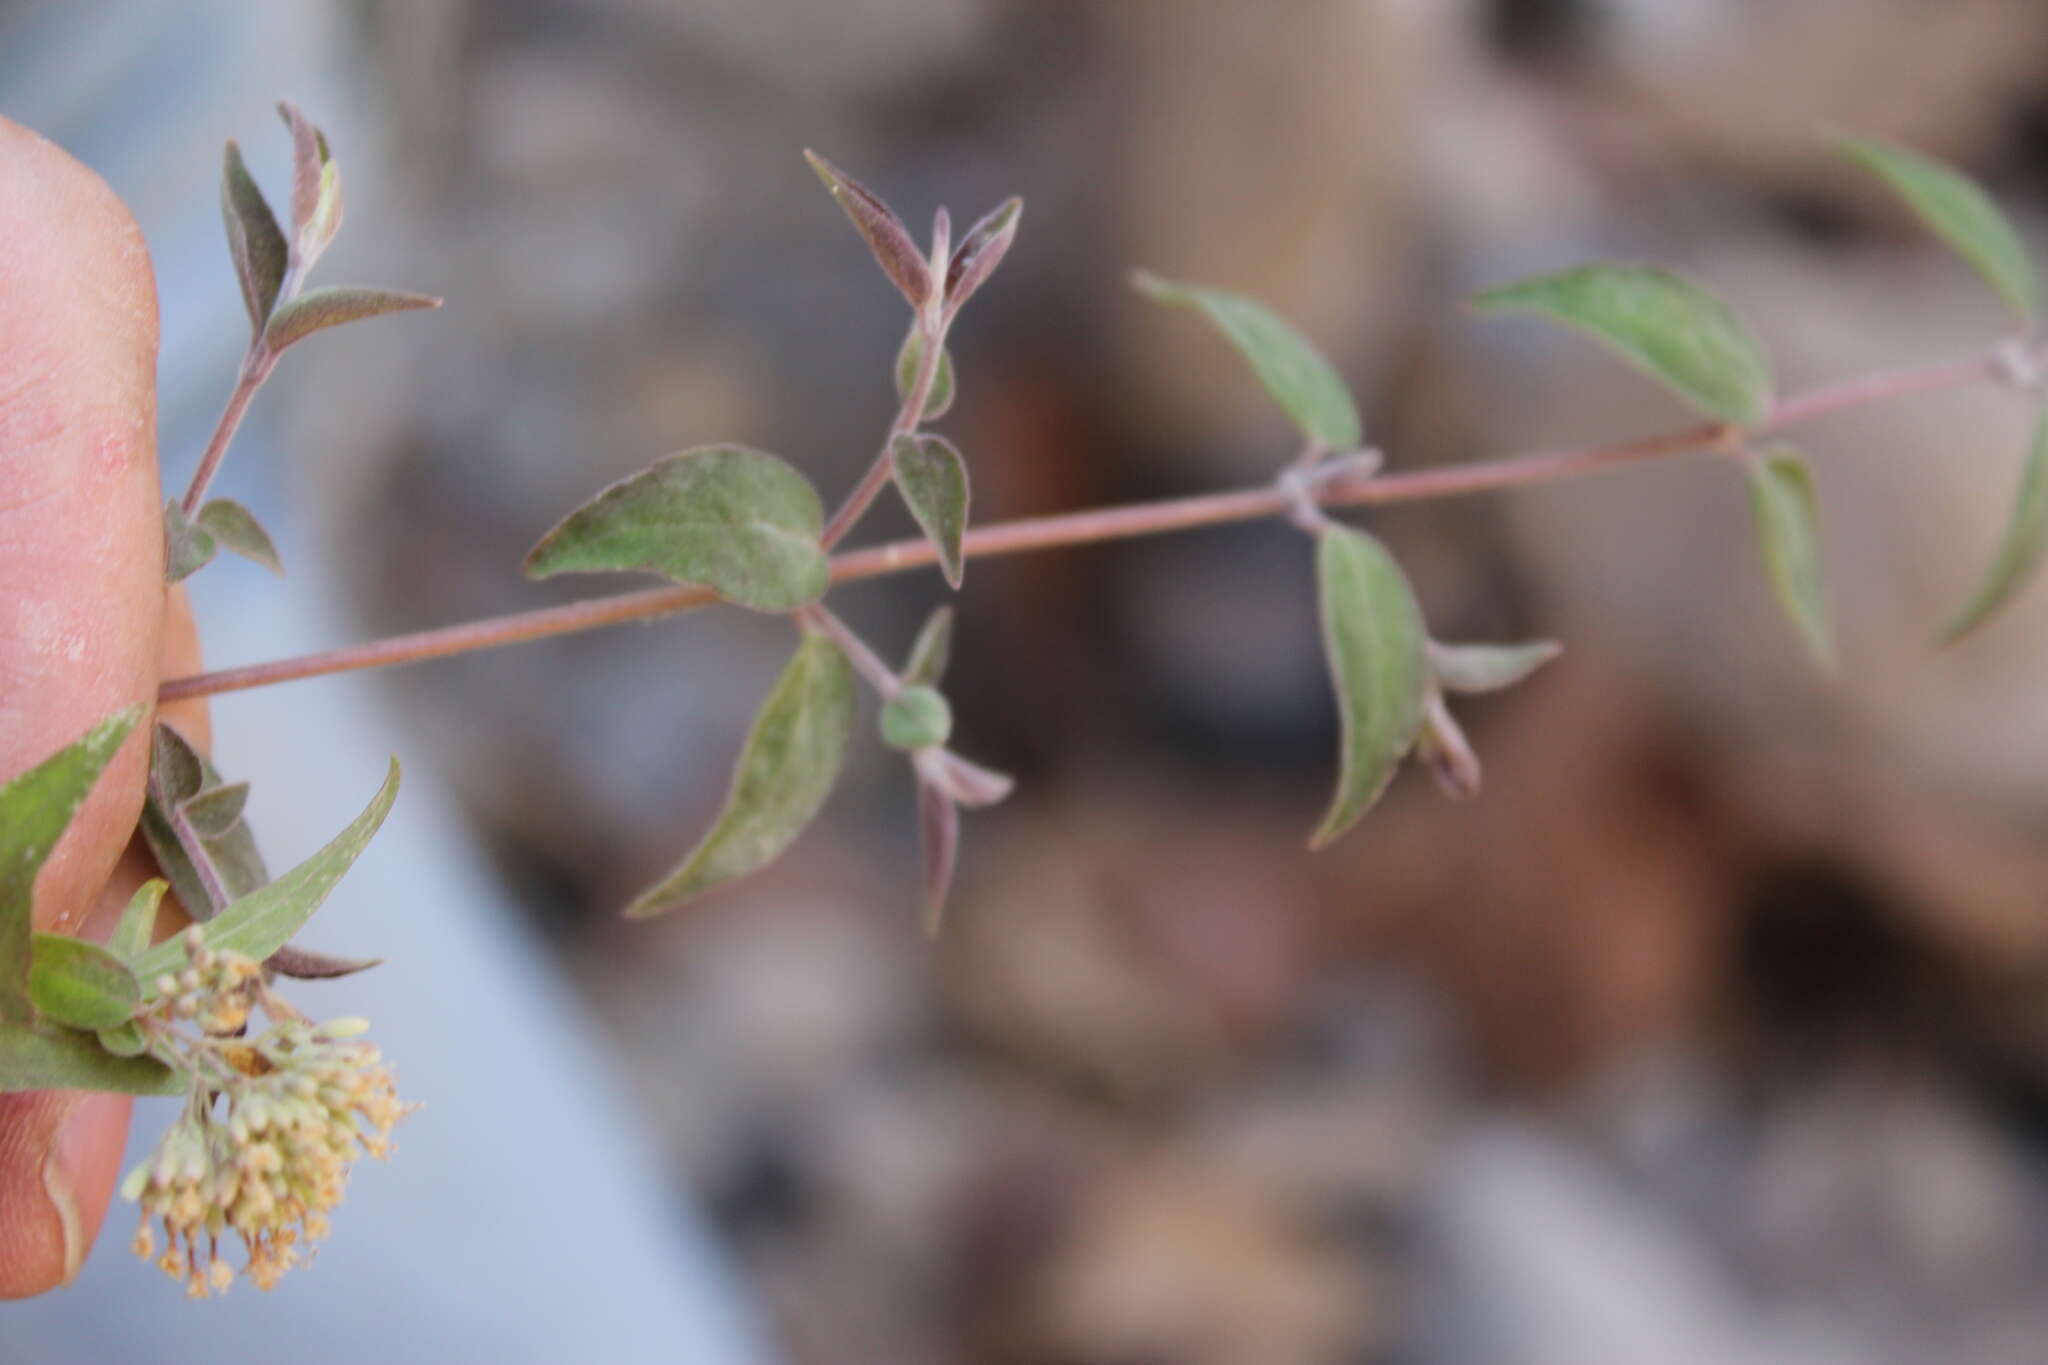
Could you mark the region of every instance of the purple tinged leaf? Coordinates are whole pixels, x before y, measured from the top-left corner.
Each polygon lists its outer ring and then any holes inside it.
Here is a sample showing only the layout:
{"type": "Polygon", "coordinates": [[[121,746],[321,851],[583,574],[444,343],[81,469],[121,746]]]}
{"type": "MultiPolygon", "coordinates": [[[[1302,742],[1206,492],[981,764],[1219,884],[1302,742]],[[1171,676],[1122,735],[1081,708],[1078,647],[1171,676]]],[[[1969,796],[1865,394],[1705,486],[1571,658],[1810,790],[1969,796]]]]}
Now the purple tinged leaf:
{"type": "Polygon", "coordinates": [[[277,108],[293,139],[293,188],[291,206],[293,225],[291,255],[301,277],[310,268],[336,236],[342,219],[342,201],[338,166],[332,161],[325,135],[293,104],[281,101],[277,108]]]}
{"type": "Polygon", "coordinates": [[[1455,800],[1472,799],[1480,793],[1482,782],[1482,766],[1460,726],[1447,710],[1441,695],[1431,697],[1426,705],[1422,729],[1416,743],[1415,752],[1445,794],[1455,800]]]}
{"type": "Polygon", "coordinates": [[[980,808],[997,804],[1011,794],[1015,786],[1014,778],[976,764],[947,749],[927,748],[913,754],[913,764],[921,780],[932,785],[959,804],[971,808],[980,808]]]}
{"type": "Polygon", "coordinates": [[[804,151],[807,161],[858,231],[887,276],[915,310],[922,310],[932,296],[932,270],[903,223],[880,198],[811,150],[804,151]]]}
{"type": "Polygon", "coordinates": [[[155,728],[145,800],[139,828],[155,859],[188,912],[203,919],[214,909],[207,878],[198,865],[203,858],[227,900],[234,900],[263,887],[270,877],[246,818],[231,823],[221,835],[209,836],[192,827],[180,808],[202,792],[223,785],[220,773],[174,728],[159,721],[155,728]]]}
{"type": "Polygon", "coordinates": [[[927,934],[935,938],[942,928],[945,906],[956,869],[960,834],[959,806],[935,785],[921,780],[918,785],[919,818],[923,868],[923,923],[927,934]]]}
{"type": "Polygon", "coordinates": [[[922,628],[911,650],[902,675],[905,686],[923,685],[936,686],[941,679],[949,661],[954,612],[951,604],[943,604],[935,609],[922,628]]]}
{"type": "Polygon", "coordinates": [[[253,329],[260,334],[273,311],[288,265],[289,249],[275,217],[245,165],[238,144],[230,138],[225,147],[221,199],[229,249],[253,329]]]}
{"type": "Polygon", "coordinates": [[[213,499],[201,508],[196,523],[221,547],[282,577],[284,570],[274,543],[265,529],[245,506],[228,499],[213,499]]]}
{"type": "Polygon", "coordinates": [[[381,965],[383,958],[353,959],[324,954],[286,944],[273,952],[265,961],[265,968],[292,979],[309,980],[337,979],[381,965]]]}
{"type": "MultiPolygon", "coordinates": [[[[382,824],[398,794],[401,769],[393,758],[382,787],[362,814],[325,846],[280,878],[234,901],[207,924],[206,941],[215,950],[236,952],[264,961],[293,937],[327,898],[382,824]]],[[[180,971],[185,960],[182,945],[175,939],[156,945],[137,960],[134,972],[147,985],[164,973],[180,971]]]]}
{"type": "Polygon", "coordinates": [[[174,584],[180,582],[212,561],[218,551],[218,544],[210,531],[187,517],[180,502],[174,498],[166,503],[164,515],[166,582],[174,584]]]}
{"type": "Polygon", "coordinates": [[[241,821],[249,792],[249,784],[245,781],[211,787],[183,801],[178,808],[194,828],[205,838],[212,839],[225,835],[241,821]]]}
{"type": "Polygon", "coordinates": [[[1431,641],[1428,646],[1429,663],[1437,681],[1445,690],[1471,694],[1493,692],[1515,686],[1562,653],[1562,645],[1549,639],[1513,644],[1447,644],[1431,641]]]}
{"type": "Polygon", "coordinates": [[[945,304],[948,315],[955,314],[992,274],[1013,244],[1023,205],[1021,198],[1011,197],[987,214],[970,229],[953,254],[947,269],[945,289],[945,304]]]}
{"type": "Polygon", "coordinates": [[[964,571],[963,539],[968,517],[969,489],[965,462],[951,442],[937,435],[903,435],[891,442],[890,453],[893,479],[907,507],[937,551],[941,569],[950,587],[959,588],[964,571]]]}
{"type": "Polygon", "coordinates": [[[331,286],[307,292],[281,305],[265,327],[264,344],[273,352],[281,351],[315,332],[357,320],[398,312],[441,307],[442,299],[405,292],[350,286],[331,286]]]}

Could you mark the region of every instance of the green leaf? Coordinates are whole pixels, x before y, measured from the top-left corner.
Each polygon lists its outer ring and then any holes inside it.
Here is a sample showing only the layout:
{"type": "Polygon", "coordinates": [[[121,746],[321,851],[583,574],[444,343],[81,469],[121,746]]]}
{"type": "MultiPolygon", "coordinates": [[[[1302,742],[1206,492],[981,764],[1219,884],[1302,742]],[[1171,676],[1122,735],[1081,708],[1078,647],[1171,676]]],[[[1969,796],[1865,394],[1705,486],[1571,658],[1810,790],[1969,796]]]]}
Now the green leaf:
{"type": "Polygon", "coordinates": [[[146,1050],[147,1043],[139,1025],[135,1020],[131,1019],[114,1026],[97,1030],[96,1036],[101,1048],[118,1058],[131,1058],[139,1056],[146,1050]]]}
{"type": "Polygon", "coordinates": [[[905,685],[936,685],[941,679],[949,661],[954,612],[950,604],[941,604],[928,618],[913,645],[902,675],[905,685]]]}
{"type": "Polygon", "coordinates": [[[992,274],[1014,242],[1023,205],[1021,198],[1012,196],[999,205],[970,228],[952,254],[947,269],[944,290],[948,315],[955,314],[992,274]]]}
{"type": "Polygon", "coordinates": [[[1952,642],[1974,630],[2026,587],[2039,568],[2048,549],[2048,410],[2044,410],[2035,431],[2004,534],[1988,569],[1968,600],[1943,629],[1943,643],[1952,642]]]}
{"type": "Polygon", "coordinates": [[[893,480],[917,523],[935,547],[945,579],[955,590],[960,586],[964,572],[963,539],[968,517],[969,487],[965,463],[956,447],[942,435],[901,435],[891,442],[890,452],[893,480]]]}
{"type": "Polygon", "coordinates": [[[824,512],[810,481],[781,459],[742,445],[705,446],[659,459],[649,469],[610,486],[550,530],[526,557],[525,572],[536,579],[564,572],[649,570],[679,581],[704,584],[730,602],[766,611],[789,611],[819,598],[829,584],[829,562],[819,543],[824,512]]]}
{"type": "Polygon", "coordinates": [[[0,787],[0,1023],[26,1024],[33,1020],[30,992],[33,890],[38,873],[103,770],[145,711],[136,703],[101,722],[79,740],[0,787]]]}
{"type": "Polygon", "coordinates": [[[260,335],[274,307],[288,265],[289,249],[275,217],[245,165],[238,144],[230,138],[225,147],[221,197],[223,214],[231,256],[253,329],[260,335]]]}
{"type": "Polygon", "coordinates": [[[1560,655],[1563,647],[1551,639],[1512,644],[1448,644],[1432,641],[1428,647],[1429,663],[1440,686],[1445,690],[1464,693],[1487,693],[1514,686],[1560,655]]]}
{"type": "MultiPolygon", "coordinates": [[[[942,349],[934,379],[919,422],[935,421],[951,408],[956,392],[955,373],[950,351],[942,349]]],[[[922,361],[924,343],[921,328],[914,323],[900,348],[895,364],[894,375],[896,391],[900,400],[908,400],[922,361]]]]}
{"type": "Polygon", "coordinates": [[[0,1093],[64,1088],[97,1090],[142,1095],[173,1095],[185,1092],[185,1075],[149,1058],[111,1055],[92,1034],[75,1031],[49,1023],[30,1028],[0,1027],[0,1093]]]}
{"type": "Polygon", "coordinates": [[[174,499],[166,502],[164,514],[166,549],[166,582],[179,583],[212,561],[219,548],[211,531],[187,518],[179,501],[174,499]]]}
{"type": "Polygon", "coordinates": [[[855,709],[852,668],[836,645],[822,636],[807,633],[756,716],[737,765],[724,807],[708,834],[671,874],[643,893],[625,910],[628,917],[646,917],[674,908],[706,890],[756,870],[776,857],[810,822],[838,779],[855,709]]]}
{"type": "MultiPolygon", "coordinates": [[[[384,785],[363,813],[323,848],[278,879],[230,904],[206,926],[206,944],[215,950],[237,952],[261,962],[286,943],[319,908],[380,827],[397,795],[400,777],[399,763],[393,758],[384,785]]],[[[146,989],[151,989],[158,975],[179,971],[186,961],[182,944],[173,938],[145,952],[134,965],[146,989]]]]}
{"type": "Polygon", "coordinates": [[[248,782],[235,782],[211,787],[184,801],[180,808],[186,819],[203,839],[217,839],[229,833],[243,818],[249,791],[248,782]]]}
{"type": "Polygon", "coordinates": [[[406,292],[354,286],[331,286],[305,292],[279,306],[264,329],[264,344],[273,352],[283,350],[315,332],[357,320],[403,311],[438,308],[442,302],[440,298],[406,292]]]}
{"type": "Polygon", "coordinates": [[[201,509],[196,523],[220,546],[281,576],[284,572],[279,555],[269,534],[244,506],[231,500],[216,499],[206,503],[201,509]]]}
{"type": "Polygon", "coordinates": [[[1376,800],[1418,737],[1428,683],[1426,636],[1421,613],[1403,571],[1373,536],[1333,523],[1319,534],[1317,559],[1323,638],[1337,697],[1342,738],[1340,774],[1333,802],[1310,842],[1311,849],[1326,846],[1351,827],[1376,800]]]}
{"type": "Polygon", "coordinates": [[[125,962],[132,962],[150,947],[157,915],[169,884],[161,878],[152,878],[141,886],[132,897],[107,945],[109,951],[125,962]]]}
{"type": "Polygon", "coordinates": [[[902,750],[911,751],[945,744],[950,735],[952,723],[951,709],[945,699],[935,688],[920,684],[905,687],[885,703],[880,713],[879,724],[882,737],[889,746],[902,750]]]}
{"type": "Polygon", "coordinates": [[[1748,426],[1761,421],[1771,407],[1773,384],[1767,355],[1743,322],[1722,301],[1674,273],[1653,267],[1593,265],[1496,289],[1477,297],[1473,306],[1480,311],[1528,310],[1539,311],[1602,340],[1637,368],[1654,377],[1712,417],[1748,426]]]}
{"type": "Polygon", "coordinates": [[[133,1018],[141,1002],[141,992],[134,974],[117,955],[96,944],[63,935],[34,933],[30,978],[30,998],[39,1014],[56,1023],[78,1029],[95,1030],[113,1028],[133,1018]]]}
{"type": "Polygon", "coordinates": [[[868,245],[879,265],[914,309],[921,309],[931,296],[933,282],[930,266],[902,222],[879,197],[811,150],[804,151],[805,158],[868,245]]]}
{"type": "Polygon", "coordinates": [[[1838,138],[1836,149],[1886,182],[1911,208],[1924,224],[1971,265],[2029,329],[2038,314],[2039,288],[2033,264],[2022,239],[2000,207],[1978,183],[1948,165],[1892,143],[1869,137],[1838,138]]]}
{"type": "Polygon", "coordinates": [[[1298,331],[1260,302],[1244,296],[1204,286],[1170,281],[1143,270],[1133,274],[1134,287],[1156,301],[1193,307],[1202,312],[1242,355],[1267,391],[1309,440],[1329,451],[1348,451],[1363,442],[1363,427],[1354,400],[1335,370],[1298,331]]]}
{"type": "Polygon", "coordinates": [[[1809,466],[1797,451],[1782,444],[1758,453],[1746,461],[1752,504],[1765,563],[1777,596],[1816,661],[1825,668],[1832,667],[1833,651],[1827,578],[1820,537],[1817,499],[1809,466]]]}
{"type": "Polygon", "coordinates": [[[278,110],[293,138],[293,187],[291,210],[294,226],[291,253],[302,275],[326,249],[338,231],[342,218],[342,200],[338,167],[333,161],[325,136],[293,103],[280,102],[278,110]]]}
{"type": "Polygon", "coordinates": [[[188,913],[203,921],[217,909],[196,864],[201,856],[210,864],[227,900],[237,900],[269,882],[268,871],[246,819],[235,820],[217,835],[209,835],[195,825],[185,811],[190,801],[227,785],[219,772],[172,727],[159,721],[154,731],[151,769],[139,828],[155,859],[188,913]]]}

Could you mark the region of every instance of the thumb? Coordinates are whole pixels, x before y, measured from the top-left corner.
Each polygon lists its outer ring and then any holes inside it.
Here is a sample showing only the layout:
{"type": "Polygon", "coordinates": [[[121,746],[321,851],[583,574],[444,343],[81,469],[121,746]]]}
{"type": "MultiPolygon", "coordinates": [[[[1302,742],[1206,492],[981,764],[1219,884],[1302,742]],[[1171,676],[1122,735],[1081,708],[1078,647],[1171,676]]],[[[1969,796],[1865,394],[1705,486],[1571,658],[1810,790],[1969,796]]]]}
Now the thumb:
{"type": "MultiPolygon", "coordinates": [[[[102,181],[38,135],[0,118],[0,781],[21,773],[131,702],[154,703],[165,602],[162,537],[154,446],[154,370],[157,335],[153,278],[139,230],[102,181]]],[[[120,1157],[128,1106],[124,1097],[45,1091],[0,1097],[0,1298],[40,1293],[74,1274],[101,1221],[120,1157]]],[[[136,823],[143,797],[149,726],[143,725],[125,743],[52,855],[37,883],[33,917],[38,927],[75,930],[91,912],[136,823]]]]}

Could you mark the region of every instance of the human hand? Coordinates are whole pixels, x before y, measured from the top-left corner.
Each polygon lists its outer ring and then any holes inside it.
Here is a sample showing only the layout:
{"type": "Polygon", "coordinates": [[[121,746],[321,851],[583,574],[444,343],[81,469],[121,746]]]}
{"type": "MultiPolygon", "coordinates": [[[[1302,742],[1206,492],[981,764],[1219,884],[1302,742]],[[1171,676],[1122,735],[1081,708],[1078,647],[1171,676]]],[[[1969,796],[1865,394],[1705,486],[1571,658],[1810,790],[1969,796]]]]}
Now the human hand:
{"type": "MultiPolygon", "coordinates": [[[[152,703],[165,671],[193,672],[197,644],[182,592],[166,594],[154,424],[157,324],[154,279],[140,232],[124,206],[99,178],[40,136],[0,117],[0,781],[16,776],[131,702],[152,703]]],[[[0,1095],[0,1298],[26,1297],[56,1287],[74,1276],[103,1219],[122,1154],[131,1101],[126,1096],[72,1091],[0,1095]]],[[[134,831],[144,796],[150,725],[137,726],[56,848],[35,885],[35,927],[103,937],[129,895],[154,870],[134,831]]],[[[196,744],[208,739],[203,709],[173,718],[196,744]]]]}

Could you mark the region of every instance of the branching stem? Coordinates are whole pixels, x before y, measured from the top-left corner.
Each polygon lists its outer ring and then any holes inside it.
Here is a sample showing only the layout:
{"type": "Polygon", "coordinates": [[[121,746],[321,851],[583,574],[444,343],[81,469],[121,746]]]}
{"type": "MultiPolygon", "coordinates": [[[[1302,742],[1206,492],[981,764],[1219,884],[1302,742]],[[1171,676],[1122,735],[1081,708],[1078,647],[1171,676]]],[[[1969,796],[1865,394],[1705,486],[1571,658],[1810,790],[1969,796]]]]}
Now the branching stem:
{"type": "MultiPolygon", "coordinates": [[[[2009,379],[2014,354],[2003,344],[1964,358],[1868,375],[1782,399],[1762,422],[1746,431],[1719,422],[1613,444],[1528,453],[1463,465],[1386,474],[1363,471],[1315,485],[1313,498],[1323,508],[1431,500],[1558,481],[1684,453],[1721,449],[1819,418],[1910,396],[2009,379]]],[[[693,586],[668,586],[505,615],[312,654],[167,680],[158,694],[165,701],[202,697],[312,677],[426,660],[687,611],[717,601],[709,590],[693,586]]],[[[1271,482],[1254,488],[989,524],[967,532],[962,549],[966,557],[983,558],[1158,534],[1286,514],[1292,506],[1288,494],[1271,482]]],[[[928,540],[899,541],[839,554],[831,560],[834,584],[901,572],[934,563],[936,553],[928,540]]],[[[887,449],[833,521],[843,535],[888,479],[887,449]]],[[[928,345],[920,373],[891,437],[912,428],[928,394],[939,347],[928,345]]],[[[2031,364],[2048,365],[2048,343],[2036,342],[2023,351],[2031,364]]]]}

